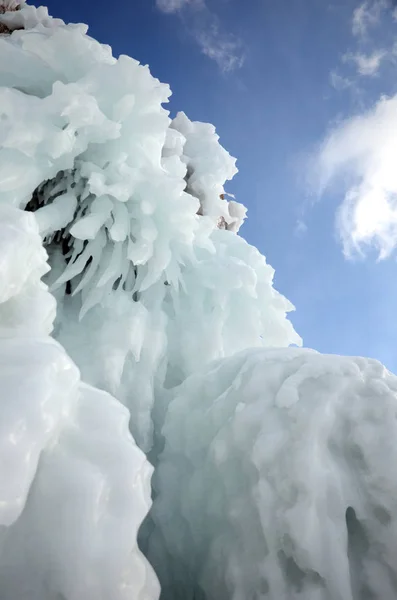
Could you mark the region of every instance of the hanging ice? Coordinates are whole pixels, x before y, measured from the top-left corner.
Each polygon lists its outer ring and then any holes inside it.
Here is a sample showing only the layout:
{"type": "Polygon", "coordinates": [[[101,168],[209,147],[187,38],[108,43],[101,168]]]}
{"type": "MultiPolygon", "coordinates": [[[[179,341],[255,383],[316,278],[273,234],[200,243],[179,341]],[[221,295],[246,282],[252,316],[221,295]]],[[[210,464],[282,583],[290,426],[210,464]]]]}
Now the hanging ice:
{"type": "Polygon", "coordinates": [[[237,230],[245,215],[244,206],[223,199],[225,182],[236,174],[235,160],[221,147],[213,125],[191,122],[182,112],[172,123],[162,105],[169,98],[169,88],[152,77],[148,68],[123,55],[116,61],[109,50],[86,35],[86,27],[51,19],[45,10],[23,5],[21,10],[0,15],[9,28],[16,27],[11,36],[0,37],[0,86],[1,123],[0,130],[0,201],[34,212],[53,268],[47,279],[58,301],[55,335],[80,367],[84,380],[112,393],[133,411],[132,431],[139,444],[147,450],[151,447],[153,428],[150,416],[156,391],[177,384],[201,364],[251,346],[281,346],[301,342],[285,315],[294,307],[272,288],[273,271],[259,252],[231,232],[237,230]]]}

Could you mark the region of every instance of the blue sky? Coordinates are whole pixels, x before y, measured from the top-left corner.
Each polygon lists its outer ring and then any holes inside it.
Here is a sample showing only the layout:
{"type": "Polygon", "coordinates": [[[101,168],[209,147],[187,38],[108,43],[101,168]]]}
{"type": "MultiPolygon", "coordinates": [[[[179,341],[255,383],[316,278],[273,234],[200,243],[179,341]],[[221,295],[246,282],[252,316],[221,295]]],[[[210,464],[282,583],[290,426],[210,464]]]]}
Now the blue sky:
{"type": "Polygon", "coordinates": [[[92,36],[112,46],[115,55],[126,53],[150,66],[153,75],[170,85],[173,93],[169,108],[173,114],[182,109],[192,119],[215,123],[223,145],[238,159],[239,174],[227,189],[249,208],[248,219],[241,232],[248,241],[257,246],[276,270],[275,284],[297,307],[291,319],[307,345],[323,352],[372,356],[397,372],[396,340],[397,274],[394,249],[397,244],[397,220],[394,209],[397,187],[393,172],[397,145],[392,136],[397,123],[396,77],[397,48],[394,44],[397,12],[388,0],[332,0],[323,3],[318,0],[146,0],[135,1],[47,0],[50,13],[67,21],[88,22],[92,36]],[[381,94],[388,94],[389,98],[379,105],[381,94]]]}

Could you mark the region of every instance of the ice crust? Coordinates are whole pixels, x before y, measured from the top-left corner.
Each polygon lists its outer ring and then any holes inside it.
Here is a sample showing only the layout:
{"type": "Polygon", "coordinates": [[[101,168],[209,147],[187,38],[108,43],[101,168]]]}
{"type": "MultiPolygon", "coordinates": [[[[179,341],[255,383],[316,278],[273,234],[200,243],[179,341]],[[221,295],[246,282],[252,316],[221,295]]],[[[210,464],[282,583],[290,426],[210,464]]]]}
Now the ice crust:
{"type": "Polygon", "coordinates": [[[160,584],[137,544],[138,531],[150,507],[151,466],[143,450],[156,467],[153,486],[154,505],[139,534],[140,545],[161,579],[162,600],[394,600],[397,596],[397,483],[396,378],[374,360],[326,356],[288,346],[302,343],[287,316],[294,306],[272,287],[274,272],[260,253],[237,234],[247,212],[224,188],[236,172],[236,162],[221,145],[213,125],[192,121],[182,112],[172,120],[163,106],[170,96],[170,88],[151,76],[149,68],[124,55],[115,60],[110,49],[88,36],[85,24],[68,25],[49,16],[47,9],[12,0],[0,0],[0,600],[158,600],[160,584]]]}
{"type": "Polygon", "coordinates": [[[221,145],[213,125],[192,122],[181,112],[172,122],[162,104],[168,100],[170,88],[151,76],[149,69],[127,56],[114,59],[109,48],[88,37],[86,25],[67,25],[48,16],[46,9],[23,5],[21,10],[0,15],[11,26],[10,19],[25,27],[0,38],[0,102],[2,119],[0,126],[0,203],[33,211],[50,258],[51,272],[46,279],[58,301],[55,335],[78,365],[86,382],[114,394],[135,414],[130,427],[139,445],[148,451],[153,444],[152,410],[156,393],[179,383],[200,365],[251,346],[285,346],[302,343],[286,316],[293,306],[273,288],[273,270],[260,253],[235,234],[246,216],[244,206],[226,199],[224,185],[236,172],[235,161],[221,145]]]}
{"type": "Polygon", "coordinates": [[[2,600],[125,600],[130,599],[157,600],[159,592],[158,582],[151,568],[137,547],[137,531],[150,506],[150,480],[152,468],[142,451],[136,446],[128,428],[129,414],[126,408],[106,393],[81,382],[78,369],[58,343],[49,336],[55,311],[55,301],[40,278],[48,270],[47,259],[34,215],[0,202],[0,596],[2,600]]]}
{"type": "Polygon", "coordinates": [[[395,473],[397,454],[397,378],[375,360],[322,355],[311,350],[292,349],[250,350],[217,362],[193,375],[174,391],[162,430],[165,446],[158,463],[153,482],[155,499],[151,514],[155,526],[146,547],[147,554],[159,575],[165,600],[204,598],[208,600],[286,599],[323,600],[394,600],[397,596],[396,562],[397,550],[397,480],[395,473]]]}

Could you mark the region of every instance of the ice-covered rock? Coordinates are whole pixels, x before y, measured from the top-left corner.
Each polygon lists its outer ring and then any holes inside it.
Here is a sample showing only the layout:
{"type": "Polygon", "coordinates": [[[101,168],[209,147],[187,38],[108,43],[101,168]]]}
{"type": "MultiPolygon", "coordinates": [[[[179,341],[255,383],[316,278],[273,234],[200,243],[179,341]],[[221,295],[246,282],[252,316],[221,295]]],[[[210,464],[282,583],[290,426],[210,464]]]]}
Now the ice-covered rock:
{"type": "Polygon", "coordinates": [[[47,255],[43,247],[34,216],[30,213],[17,210],[0,202],[0,336],[21,334],[25,337],[32,335],[47,335],[51,332],[55,313],[55,300],[48,292],[46,286],[40,280],[43,275],[48,272],[47,255]]]}
{"type": "Polygon", "coordinates": [[[0,36],[0,204],[17,207],[34,213],[52,268],[46,279],[58,301],[54,334],[80,368],[84,381],[112,393],[134,413],[131,429],[139,445],[147,451],[152,445],[153,433],[151,414],[157,392],[177,384],[202,364],[251,346],[282,346],[301,342],[285,315],[294,307],[273,289],[273,270],[258,252],[235,234],[246,214],[243,205],[222,198],[225,184],[236,172],[235,161],[220,144],[214,126],[191,121],[181,112],[172,122],[162,105],[169,99],[170,88],[151,76],[149,69],[125,55],[116,60],[109,48],[88,37],[86,25],[67,25],[48,16],[47,9],[22,4],[20,10],[6,12],[0,17],[10,27],[15,25],[12,35],[0,36]],[[217,230],[219,217],[227,231],[217,230]]]}
{"type": "Polygon", "coordinates": [[[211,218],[214,223],[220,225],[219,220],[224,224],[224,228],[237,233],[246,216],[246,208],[233,200],[228,202],[225,197],[224,185],[237,174],[236,161],[219,143],[219,138],[213,125],[207,123],[195,122],[190,121],[184,113],[180,111],[171,124],[163,153],[169,165],[171,157],[178,156],[186,167],[186,191],[200,201],[199,214],[211,218]],[[174,132],[178,132],[182,137],[177,137],[174,132]]]}
{"type": "Polygon", "coordinates": [[[397,379],[373,360],[325,356],[287,346],[302,343],[286,316],[293,306],[273,288],[273,270],[259,252],[236,234],[245,217],[245,208],[225,192],[225,185],[236,173],[235,161],[222,146],[213,125],[191,121],[181,112],[172,121],[163,106],[171,91],[152,76],[148,68],[125,56],[115,59],[110,49],[89,37],[85,25],[68,25],[49,16],[47,9],[0,0],[0,365],[0,599],[9,600],[155,600],[159,594],[158,581],[137,545],[137,531],[149,508],[151,467],[129,432],[157,464],[153,509],[141,532],[141,544],[160,576],[165,600],[390,600],[397,598],[397,478],[393,472],[397,454],[397,379]]]}
{"type": "Polygon", "coordinates": [[[155,500],[151,514],[155,527],[145,548],[161,580],[164,599],[262,600],[394,600],[397,596],[397,480],[395,472],[397,457],[397,378],[375,360],[321,355],[310,350],[291,349],[269,350],[250,350],[216,362],[206,369],[199,370],[174,392],[162,431],[165,447],[160,457],[154,480],[155,500]]]}
{"type": "Polygon", "coordinates": [[[78,369],[58,343],[48,336],[55,313],[55,301],[39,278],[48,270],[47,257],[34,215],[0,202],[0,597],[5,600],[132,600],[157,600],[159,592],[158,581],[137,546],[137,531],[150,506],[150,481],[152,467],[134,442],[128,428],[130,415],[125,407],[106,393],[81,383],[78,369]]]}
{"type": "MultiPolygon", "coordinates": [[[[77,363],[87,381],[109,391],[129,406],[134,416],[131,425],[132,431],[139,444],[147,451],[152,447],[153,427],[151,415],[156,395],[161,400],[164,388],[174,387],[198,368],[214,359],[232,354],[248,347],[273,346],[286,346],[293,342],[300,344],[300,339],[285,316],[292,306],[272,285],[274,271],[259,252],[239,237],[226,231],[214,230],[211,238],[215,252],[204,249],[197,251],[197,262],[185,265],[183,271],[183,285],[178,289],[160,282],[149,291],[141,294],[139,302],[132,302],[130,294],[112,294],[98,306],[92,308],[83,319],[79,319],[81,298],[66,295],[58,296],[59,306],[55,335],[77,363]]],[[[56,277],[55,270],[49,277],[56,277]]]]}

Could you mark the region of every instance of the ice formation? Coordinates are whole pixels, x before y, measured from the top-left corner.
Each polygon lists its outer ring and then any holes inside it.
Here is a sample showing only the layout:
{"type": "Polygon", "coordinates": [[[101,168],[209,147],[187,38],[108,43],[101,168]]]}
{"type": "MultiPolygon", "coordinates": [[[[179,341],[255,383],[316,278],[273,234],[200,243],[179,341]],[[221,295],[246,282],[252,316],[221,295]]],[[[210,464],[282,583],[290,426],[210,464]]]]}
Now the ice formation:
{"type": "Polygon", "coordinates": [[[216,362],[193,375],[174,391],[162,431],[166,443],[154,476],[155,500],[151,515],[155,526],[145,550],[160,577],[164,599],[251,600],[368,600],[394,600],[397,596],[397,479],[395,475],[397,456],[397,378],[375,360],[321,355],[311,350],[291,349],[249,350],[216,362]]]}
{"type": "Polygon", "coordinates": [[[223,199],[225,182],[236,173],[235,161],[220,145],[212,125],[192,122],[181,113],[172,122],[162,105],[169,98],[169,88],[151,76],[148,68],[125,56],[114,60],[109,49],[87,36],[85,25],[66,25],[49,17],[45,9],[23,5],[21,10],[0,16],[10,27],[14,21],[25,28],[0,38],[0,86],[1,123],[0,201],[34,212],[53,268],[47,280],[58,299],[55,335],[78,365],[85,381],[109,391],[133,411],[132,431],[139,444],[147,450],[151,447],[153,430],[150,415],[157,390],[179,383],[200,364],[251,346],[280,346],[301,342],[285,315],[293,306],[272,288],[273,270],[258,251],[232,232],[237,231],[246,213],[241,204],[223,199]],[[218,229],[219,218],[228,230],[218,229]]]}
{"type": "Polygon", "coordinates": [[[200,200],[199,214],[212,217],[220,227],[231,231],[238,232],[246,216],[246,210],[243,205],[232,200],[225,203],[225,191],[223,185],[226,180],[231,180],[237,172],[235,161],[218,142],[219,138],[212,124],[197,122],[192,123],[184,113],[178,113],[177,117],[173,120],[167,133],[166,141],[163,151],[163,163],[168,164],[175,157],[179,157],[183,165],[186,165],[186,191],[200,200]]]}
{"type": "Polygon", "coordinates": [[[0,597],[4,600],[128,600],[157,600],[159,583],[137,545],[137,531],[150,506],[150,480],[152,468],[142,451],[136,446],[128,429],[129,414],[126,408],[106,393],[82,383],[77,368],[59,344],[49,336],[55,312],[55,301],[39,278],[48,270],[47,259],[34,215],[0,202],[0,597]]]}
{"type": "Polygon", "coordinates": [[[273,270],[260,253],[237,234],[247,212],[224,188],[236,172],[235,161],[222,146],[213,125],[191,121],[181,112],[172,120],[163,106],[171,91],[152,76],[148,68],[125,56],[115,59],[110,49],[88,36],[86,25],[68,25],[49,16],[47,9],[12,0],[0,0],[0,524],[0,600],[158,600],[158,580],[137,545],[138,530],[150,506],[151,467],[142,449],[155,465],[154,507],[141,530],[140,544],[160,575],[164,598],[305,600],[388,600],[396,597],[396,485],[392,470],[396,453],[396,379],[374,361],[329,357],[287,346],[302,343],[287,317],[293,305],[273,288],[273,270]]]}

